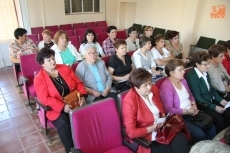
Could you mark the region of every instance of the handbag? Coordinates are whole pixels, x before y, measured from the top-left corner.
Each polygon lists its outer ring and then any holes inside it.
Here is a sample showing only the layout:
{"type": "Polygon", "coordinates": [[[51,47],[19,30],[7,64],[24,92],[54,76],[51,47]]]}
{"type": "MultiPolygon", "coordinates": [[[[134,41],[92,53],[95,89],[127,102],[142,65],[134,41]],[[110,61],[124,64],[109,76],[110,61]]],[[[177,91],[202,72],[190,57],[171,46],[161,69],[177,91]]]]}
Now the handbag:
{"type": "Polygon", "coordinates": [[[158,129],[157,130],[156,140],[158,143],[165,144],[170,144],[170,143],[178,133],[180,133],[184,135],[189,140],[191,140],[191,136],[184,122],[182,117],[180,115],[172,114],[174,115],[169,115],[166,119],[165,124],[164,122],[163,126],[158,129]]]}
{"type": "Polygon", "coordinates": [[[73,109],[81,106],[80,103],[80,99],[81,95],[79,91],[76,90],[70,93],[64,97],[63,96],[63,101],[67,104],[71,105],[72,106],[71,109],[73,109]]]}
{"type": "Polygon", "coordinates": [[[212,117],[202,111],[199,111],[197,115],[196,116],[186,115],[184,117],[186,120],[195,124],[204,130],[205,130],[209,129],[212,125],[213,121],[212,117]]]}

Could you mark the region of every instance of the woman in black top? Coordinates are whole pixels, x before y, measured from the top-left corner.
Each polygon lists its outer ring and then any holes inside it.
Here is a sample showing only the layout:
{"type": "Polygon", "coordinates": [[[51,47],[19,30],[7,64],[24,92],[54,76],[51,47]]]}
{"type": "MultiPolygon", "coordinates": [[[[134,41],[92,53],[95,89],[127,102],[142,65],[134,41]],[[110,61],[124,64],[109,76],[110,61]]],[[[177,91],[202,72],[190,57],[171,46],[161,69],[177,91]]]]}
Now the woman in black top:
{"type": "Polygon", "coordinates": [[[109,60],[108,65],[109,65],[108,69],[113,79],[114,85],[115,83],[116,90],[118,90],[121,92],[127,90],[131,88],[129,84],[127,84],[127,79],[128,81],[130,73],[133,69],[134,71],[134,66],[132,63],[131,57],[127,54],[127,45],[125,40],[117,40],[115,43],[116,54],[112,55],[109,60]]]}

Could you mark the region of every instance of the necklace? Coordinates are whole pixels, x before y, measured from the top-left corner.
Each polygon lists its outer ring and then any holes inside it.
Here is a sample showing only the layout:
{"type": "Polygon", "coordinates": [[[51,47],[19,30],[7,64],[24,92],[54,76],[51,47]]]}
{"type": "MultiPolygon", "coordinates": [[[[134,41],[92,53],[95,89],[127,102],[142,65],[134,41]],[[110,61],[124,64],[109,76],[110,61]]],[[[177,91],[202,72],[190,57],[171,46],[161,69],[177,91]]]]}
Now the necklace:
{"type": "Polygon", "coordinates": [[[60,77],[58,76],[59,77],[54,77],[50,76],[53,81],[62,88],[62,94],[61,94],[63,98],[64,94],[64,86],[63,88],[64,83],[60,77]]]}

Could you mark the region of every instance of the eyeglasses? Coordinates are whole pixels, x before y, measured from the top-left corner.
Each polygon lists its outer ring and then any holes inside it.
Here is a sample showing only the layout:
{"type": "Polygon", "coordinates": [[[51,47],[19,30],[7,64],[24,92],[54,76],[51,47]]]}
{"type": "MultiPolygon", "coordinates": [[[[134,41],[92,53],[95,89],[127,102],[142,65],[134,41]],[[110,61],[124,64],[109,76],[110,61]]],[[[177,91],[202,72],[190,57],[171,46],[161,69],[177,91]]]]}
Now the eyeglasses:
{"type": "Polygon", "coordinates": [[[147,30],[145,31],[154,31],[151,29],[147,30]]]}
{"type": "Polygon", "coordinates": [[[206,67],[210,65],[210,62],[206,62],[208,63],[201,63],[201,65],[207,66],[206,67]]]}
{"type": "Polygon", "coordinates": [[[88,55],[97,55],[99,53],[95,52],[89,52],[88,55]]]}

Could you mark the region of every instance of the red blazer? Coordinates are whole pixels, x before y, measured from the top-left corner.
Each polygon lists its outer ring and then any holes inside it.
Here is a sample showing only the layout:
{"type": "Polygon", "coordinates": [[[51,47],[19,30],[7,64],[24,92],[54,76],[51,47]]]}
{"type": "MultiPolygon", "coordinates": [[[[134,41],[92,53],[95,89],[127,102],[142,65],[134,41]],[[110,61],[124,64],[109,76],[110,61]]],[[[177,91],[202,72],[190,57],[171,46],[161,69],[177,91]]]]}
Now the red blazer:
{"type": "MultiPolygon", "coordinates": [[[[40,101],[46,106],[49,106],[53,109],[47,112],[47,117],[49,120],[53,120],[57,119],[61,112],[65,104],[63,102],[62,97],[59,93],[49,76],[47,72],[43,69],[40,70],[40,71],[34,79],[34,85],[37,96],[40,101]]],[[[56,68],[60,74],[66,82],[70,89],[70,92],[77,90],[82,94],[86,94],[86,91],[83,83],[77,77],[74,73],[68,66],[64,65],[57,65],[56,68]]]]}
{"type": "Polygon", "coordinates": [[[227,71],[230,76],[230,58],[228,54],[229,53],[225,53],[224,58],[222,62],[223,65],[227,71]]]}
{"type": "MultiPolygon", "coordinates": [[[[151,133],[147,134],[147,127],[153,125],[154,121],[154,117],[153,115],[145,103],[133,87],[127,94],[124,99],[123,104],[123,112],[124,124],[126,128],[127,135],[131,138],[143,137],[148,140],[151,141],[151,133]]],[[[161,116],[165,114],[159,94],[159,92],[158,88],[154,85],[153,84],[151,91],[153,94],[153,99],[152,99],[154,103],[159,110],[161,116]]],[[[139,146],[138,151],[138,153],[150,153],[151,150],[143,147],[139,146]]]]}

